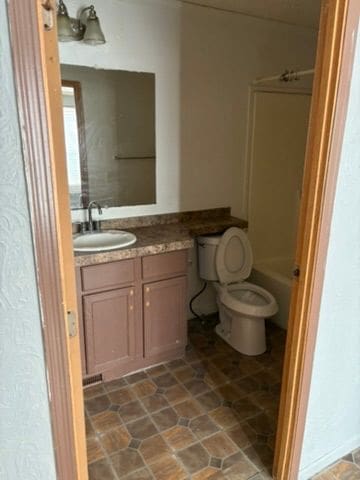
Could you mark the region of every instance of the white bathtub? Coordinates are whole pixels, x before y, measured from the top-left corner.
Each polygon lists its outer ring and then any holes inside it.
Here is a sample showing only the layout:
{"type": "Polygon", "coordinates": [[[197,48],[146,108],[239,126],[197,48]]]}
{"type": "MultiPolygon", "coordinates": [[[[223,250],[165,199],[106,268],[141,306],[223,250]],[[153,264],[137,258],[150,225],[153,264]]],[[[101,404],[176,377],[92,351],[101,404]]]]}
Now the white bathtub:
{"type": "Polygon", "coordinates": [[[278,303],[279,309],[278,313],[270,319],[283,329],[287,329],[288,318],[291,294],[292,280],[293,259],[289,258],[282,258],[280,259],[270,259],[254,265],[250,278],[250,281],[264,288],[273,294],[278,303]]]}

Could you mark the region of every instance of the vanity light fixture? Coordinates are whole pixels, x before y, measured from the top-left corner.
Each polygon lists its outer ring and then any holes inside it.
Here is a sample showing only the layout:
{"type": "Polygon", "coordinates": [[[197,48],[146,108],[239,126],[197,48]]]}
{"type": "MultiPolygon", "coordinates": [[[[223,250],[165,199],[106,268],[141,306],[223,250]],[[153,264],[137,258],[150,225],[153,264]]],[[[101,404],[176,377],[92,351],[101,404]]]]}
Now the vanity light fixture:
{"type": "Polygon", "coordinates": [[[69,17],[68,12],[63,0],[59,0],[57,14],[58,40],[61,42],[78,41],[82,41],[87,44],[92,45],[97,45],[105,43],[105,38],[101,29],[99,19],[93,5],[84,8],[80,11],[79,18],[73,18],[69,17]]]}

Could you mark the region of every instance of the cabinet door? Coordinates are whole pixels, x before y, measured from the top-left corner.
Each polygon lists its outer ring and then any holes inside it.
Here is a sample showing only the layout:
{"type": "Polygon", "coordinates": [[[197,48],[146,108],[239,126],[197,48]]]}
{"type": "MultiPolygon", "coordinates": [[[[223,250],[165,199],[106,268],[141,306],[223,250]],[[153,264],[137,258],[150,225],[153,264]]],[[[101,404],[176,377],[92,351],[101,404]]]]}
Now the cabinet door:
{"type": "Polygon", "coordinates": [[[101,293],[86,295],[83,297],[84,307],[84,320],[87,373],[90,374],[100,373],[106,370],[126,363],[135,356],[135,335],[134,292],[134,288],[124,288],[101,293]]]}
{"type": "Polygon", "coordinates": [[[158,355],[163,353],[186,345],[187,333],[186,310],[186,277],[179,277],[172,279],[146,284],[144,286],[144,328],[145,336],[144,343],[145,355],[146,357],[158,355]]]}

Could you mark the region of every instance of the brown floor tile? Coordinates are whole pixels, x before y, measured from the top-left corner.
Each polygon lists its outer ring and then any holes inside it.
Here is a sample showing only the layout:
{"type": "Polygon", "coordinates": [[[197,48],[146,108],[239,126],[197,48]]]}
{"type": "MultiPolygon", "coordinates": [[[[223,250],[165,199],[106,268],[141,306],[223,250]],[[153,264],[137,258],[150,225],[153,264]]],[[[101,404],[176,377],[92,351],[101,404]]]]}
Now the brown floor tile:
{"type": "Polygon", "coordinates": [[[246,422],[236,426],[226,431],[227,434],[238,447],[242,449],[253,444],[256,440],[257,436],[255,432],[250,428],[246,422]]]}
{"type": "Polygon", "coordinates": [[[88,416],[86,414],[85,419],[85,423],[86,437],[91,437],[95,435],[95,431],[92,425],[88,416]]]}
{"type": "Polygon", "coordinates": [[[110,401],[107,395],[101,395],[96,397],[85,401],[85,405],[88,412],[90,416],[95,415],[105,410],[107,410],[110,405],[110,401]]]}
{"type": "Polygon", "coordinates": [[[321,474],[315,476],[312,480],[334,480],[334,476],[328,471],[321,474]]]}
{"type": "Polygon", "coordinates": [[[99,384],[97,385],[91,386],[84,388],[83,393],[85,401],[96,396],[102,395],[106,393],[104,388],[103,384],[99,384]]]}
{"type": "Polygon", "coordinates": [[[210,388],[205,382],[200,379],[194,379],[189,381],[184,384],[187,389],[194,396],[196,396],[207,392],[211,389],[210,388]]]}
{"type": "Polygon", "coordinates": [[[233,403],[233,408],[236,413],[241,421],[242,421],[255,416],[261,413],[262,411],[260,408],[253,403],[247,398],[243,398],[243,399],[237,401],[233,403]]]}
{"type": "Polygon", "coordinates": [[[252,377],[258,384],[260,388],[260,389],[265,390],[269,389],[269,387],[278,383],[278,381],[277,376],[268,370],[262,370],[262,371],[255,373],[252,377]]]}
{"type": "Polygon", "coordinates": [[[188,475],[184,469],[176,459],[175,456],[169,455],[163,457],[159,460],[150,466],[150,470],[151,469],[156,480],[182,480],[186,479],[188,475]]]}
{"type": "Polygon", "coordinates": [[[175,359],[165,364],[168,369],[171,370],[175,370],[185,366],[186,364],[183,359],[175,359]]]}
{"type": "Polygon", "coordinates": [[[163,431],[168,429],[177,424],[179,418],[175,411],[170,407],[153,414],[152,418],[154,422],[160,431],[163,431]]]}
{"type": "Polygon", "coordinates": [[[164,397],[165,396],[158,394],[156,394],[142,399],[142,404],[144,405],[148,412],[152,413],[162,409],[169,406],[168,402],[167,401],[164,397]]]}
{"type": "Polygon", "coordinates": [[[216,469],[212,467],[206,467],[206,468],[197,473],[192,476],[192,480],[207,480],[212,479],[215,474],[218,473],[217,469],[216,469]]]}
{"type": "Polygon", "coordinates": [[[253,403],[254,403],[264,410],[268,410],[275,411],[278,409],[279,405],[279,397],[270,392],[262,391],[258,391],[251,395],[251,399],[253,403]]]}
{"type": "Polygon", "coordinates": [[[127,382],[127,383],[131,385],[147,378],[148,378],[146,373],[144,372],[146,371],[141,371],[136,373],[128,375],[125,377],[124,377],[127,382]]]}
{"type": "Polygon", "coordinates": [[[102,433],[114,428],[120,425],[121,421],[119,415],[113,411],[107,410],[91,417],[91,420],[94,428],[97,433],[102,433]]]}
{"type": "Polygon", "coordinates": [[[156,386],[150,379],[146,379],[135,384],[133,388],[133,392],[135,393],[137,397],[141,398],[146,397],[152,395],[156,392],[157,388],[156,386]]]}
{"type": "Polygon", "coordinates": [[[266,445],[255,443],[245,449],[244,448],[244,453],[259,470],[263,470],[266,469],[270,471],[272,466],[273,460],[273,453],[271,449],[266,445]]]}
{"type": "Polygon", "coordinates": [[[110,392],[118,389],[127,386],[127,383],[123,377],[118,379],[117,379],[104,383],[104,389],[108,392],[110,392]]]}
{"type": "Polygon", "coordinates": [[[258,471],[255,467],[245,456],[242,452],[239,452],[225,459],[223,463],[223,472],[225,475],[227,480],[247,480],[255,475],[258,471]]]}
{"type": "Polygon", "coordinates": [[[147,415],[146,411],[144,409],[140,403],[140,402],[136,400],[131,402],[124,405],[120,406],[118,412],[120,416],[124,423],[127,423],[141,418],[142,417],[147,415]]]}
{"type": "Polygon", "coordinates": [[[165,366],[161,364],[162,365],[158,365],[145,370],[148,376],[153,377],[159,376],[160,375],[166,373],[167,370],[166,370],[165,366]]]}
{"type": "Polygon", "coordinates": [[[226,375],[225,375],[220,371],[214,368],[208,370],[205,375],[204,378],[205,383],[207,383],[211,388],[215,388],[220,386],[226,383],[227,379],[226,375]]]}
{"type": "Polygon", "coordinates": [[[113,454],[117,451],[125,448],[129,445],[131,438],[128,432],[125,427],[121,426],[110,431],[100,436],[100,440],[103,447],[109,455],[113,454]]]}
{"type": "Polygon", "coordinates": [[[246,421],[256,433],[260,435],[267,435],[267,436],[275,433],[276,429],[276,422],[272,418],[267,415],[263,413],[260,414],[246,421]]]}
{"type": "Polygon", "coordinates": [[[179,382],[183,383],[188,381],[192,379],[195,375],[195,372],[193,368],[189,366],[188,366],[181,368],[173,372],[173,374],[179,382]]]}
{"type": "Polygon", "coordinates": [[[173,449],[178,450],[183,449],[196,441],[195,437],[192,433],[189,428],[181,426],[175,426],[162,434],[164,438],[173,449]]]}
{"type": "Polygon", "coordinates": [[[177,453],[178,455],[184,465],[188,471],[192,474],[197,472],[208,466],[209,460],[209,456],[207,452],[201,444],[197,443],[186,448],[177,453]]]}
{"type": "Polygon", "coordinates": [[[203,440],[202,442],[204,446],[207,450],[211,456],[219,458],[225,458],[237,452],[238,449],[226,434],[221,432],[215,434],[210,437],[203,440]]]}
{"type": "Polygon", "coordinates": [[[154,383],[160,388],[167,388],[177,384],[177,382],[174,376],[170,373],[167,373],[154,378],[153,379],[154,383]]]}
{"type": "Polygon", "coordinates": [[[197,400],[203,409],[207,412],[209,412],[215,409],[220,406],[222,401],[220,398],[214,391],[210,391],[197,397],[197,400]]]}
{"type": "Polygon", "coordinates": [[[90,464],[94,462],[103,458],[104,458],[105,454],[101,447],[101,445],[99,441],[96,437],[92,437],[87,439],[87,455],[88,463],[90,464]]]}
{"type": "Polygon", "coordinates": [[[195,400],[190,399],[185,401],[174,406],[174,408],[177,413],[180,417],[191,419],[200,415],[201,415],[202,411],[200,406],[196,400],[195,400]]]}
{"type": "Polygon", "coordinates": [[[240,394],[238,389],[233,385],[224,385],[214,390],[223,400],[224,400],[232,402],[240,399],[240,394]]]}
{"type": "Polygon", "coordinates": [[[360,480],[360,468],[355,464],[344,461],[340,461],[331,467],[329,471],[333,476],[335,480],[360,480]]]}
{"type": "Polygon", "coordinates": [[[124,477],[124,480],[153,480],[153,477],[149,470],[147,468],[143,468],[131,474],[124,477]]]}
{"type": "Polygon", "coordinates": [[[210,419],[208,415],[204,415],[191,420],[189,427],[194,434],[195,434],[197,438],[201,439],[209,436],[213,434],[219,430],[219,427],[210,419]]]}
{"type": "Polygon", "coordinates": [[[130,434],[133,438],[139,440],[143,440],[157,433],[157,429],[152,422],[147,416],[141,419],[131,423],[127,423],[126,427],[130,434]]]}
{"type": "Polygon", "coordinates": [[[165,455],[172,454],[170,449],[164,440],[161,435],[156,435],[143,441],[140,448],[140,452],[147,463],[150,464],[158,460],[165,455]]]}
{"type": "Polygon", "coordinates": [[[89,480],[116,480],[116,478],[113,472],[107,459],[102,459],[89,465],[88,471],[89,475],[89,480]]]}
{"type": "MultiPolygon", "coordinates": [[[[277,328],[272,328],[268,331],[271,345],[277,346],[267,357],[250,358],[236,352],[216,335],[211,324],[202,325],[196,321],[190,321],[189,332],[193,343],[187,351],[184,358],[156,366],[116,380],[92,387],[85,392],[87,412],[91,415],[87,422],[88,440],[97,438],[91,427],[95,424],[101,444],[101,455],[111,455],[119,480],[205,480],[211,476],[211,480],[246,480],[250,474],[252,480],[256,480],[257,475],[253,465],[240,452],[240,448],[247,452],[254,462],[265,468],[271,466],[279,391],[279,377],[282,366],[282,346],[285,336],[281,337],[277,328]]],[[[114,473],[106,462],[97,458],[99,445],[94,442],[90,445],[93,475],[90,480],[113,478],[114,473]]],[[[262,470],[261,479],[265,478],[262,470]]]]}
{"type": "Polygon", "coordinates": [[[113,467],[119,477],[122,477],[131,473],[145,466],[143,461],[139,453],[135,450],[129,448],[122,450],[115,454],[110,457],[113,467]]]}
{"type": "Polygon", "coordinates": [[[200,356],[198,352],[194,350],[190,350],[185,352],[185,358],[186,362],[190,363],[191,364],[195,362],[199,361],[200,357],[200,356]]]}
{"type": "Polygon", "coordinates": [[[167,389],[167,390],[164,395],[168,402],[172,405],[178,404],[179,403],[185,400],[189,397],[189,393],[185,388],[178,384],[167,389]]]}
{"type": "Polygon", "coordinates": [[[229,428],[239,424],[239,420],[230,407],[221,406],[209,413],[210,418],[219,426],[223,429],[229,429],[229,428]]]}
{"type": "Polygon", "coordinates": [[[255,374],[263,369],[263,367],[255,358],[249,357],[242,357],[239,361],[239,370],[244,376],[251,375],[255,374]]]}
{"type": "Polygon", "coordinates": [[[191,366],[195,371],[197,376],[205,376],[211,366],[210,361],[204,358],[202,360],[192,364],[191,366]]]}
{"type": "Polygon", "coordinates": [[[240,396],[240,398],[254,393],[260,390],[260,388],[259,384],[253,377],[249,376],[248,376],[236,382],[236,386],[238,391],[238,399],[240,396]]]}
{"type": "Polygon", "coordinates": [[[112,403],[116,405],[122,405],[126,403],[128,403],[133,400],[135,400],[135,396],[130,387],[126,387],[109,393],[108,395],[112,403]]]}

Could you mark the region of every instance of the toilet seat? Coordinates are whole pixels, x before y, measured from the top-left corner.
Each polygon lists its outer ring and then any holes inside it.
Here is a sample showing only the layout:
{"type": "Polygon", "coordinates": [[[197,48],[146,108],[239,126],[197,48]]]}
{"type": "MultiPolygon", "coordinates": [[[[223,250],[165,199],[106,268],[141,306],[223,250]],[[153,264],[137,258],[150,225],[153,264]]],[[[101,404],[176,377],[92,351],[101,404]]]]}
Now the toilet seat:
{"type": "Polygon", "coordinates": [[[251,246],[248,238],[246,234],[242,229],[235,227],[230,227],[222,236],[216,250],[215,264],[218,277],[221,284],[228,284],[245,280],[250,275],[253,264],[253,256],[251,246]]]}
{"type": "Polygon", "coordinates": [[[234,311],[239,312],[245,316],[256,317],[261,317],[265,318],[274,315],[278,309],[276,300],[268,291],[261,287],[248,282],[240,282],[220,287],[220,300],[226,307],[234,311]]]}
{"type": "Polygon", "coordinates": [[[243,281],[250,275],[253,264],[253,257],[251,245],[245,232],[241,229],[236,227],[232,227],[225,232],[221,238],[217,248],[215,262],[217,274],[220,281],[219,291],[221,302],[228,308],[245,316],[264,318],[274,315],[277,311],[277,304],[275,298],[271,294],[261,287],[248,282],[243,281]]]}

